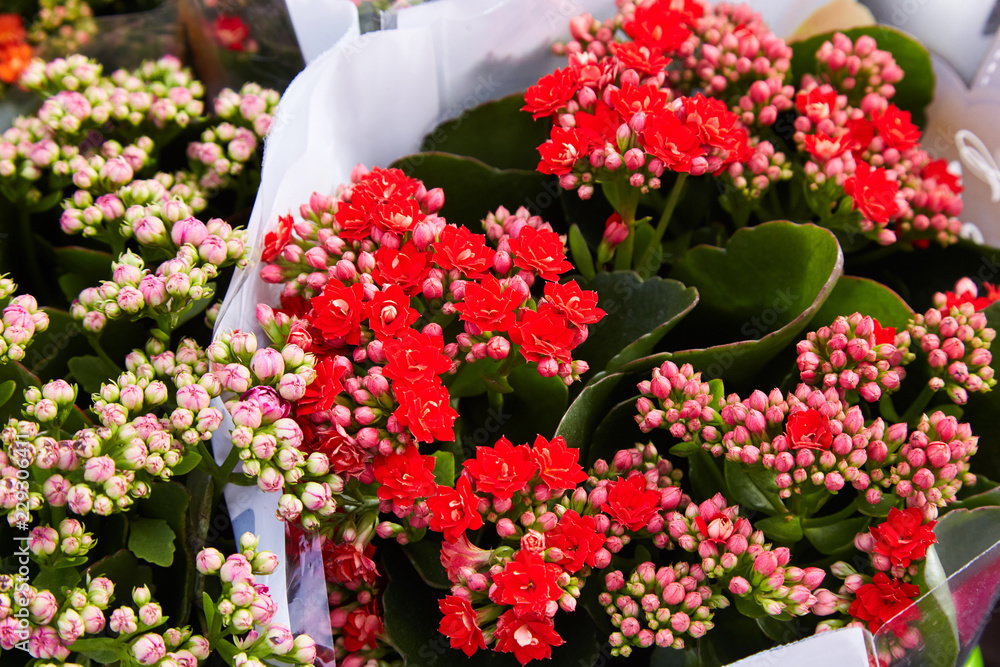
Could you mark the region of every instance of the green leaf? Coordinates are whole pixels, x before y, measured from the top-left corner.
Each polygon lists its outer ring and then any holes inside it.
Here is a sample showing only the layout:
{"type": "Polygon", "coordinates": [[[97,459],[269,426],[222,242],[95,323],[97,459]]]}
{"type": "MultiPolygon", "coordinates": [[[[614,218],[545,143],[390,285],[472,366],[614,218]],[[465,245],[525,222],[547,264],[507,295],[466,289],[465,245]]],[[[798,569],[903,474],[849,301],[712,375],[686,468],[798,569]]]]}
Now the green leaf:
{"type": "Polygon", "coordinates": [[[440,559],[441,541],[426,538],[406,545],[402,548],[412,564],[424,581],[431,587],[445,590],[450,589],[451,583],[443,566],[440,559]]]}
{"type": "Polygon", "coordinates": [[[689,467],[689,476],[694,493],[692,495],[699,498],[707,498],[719,493],[726,493],[724,473],[719,469],[718,461],[708,452],[700,448],[688,459],[689,467]]]}
{"type": "Polygon", "coordinates": [[[619,373],[604,375],[600,373],[593,378],[570,405],[561,418],[555,434],[564,438],[568,446],[580,449],[580,460],[586,464],[590,462],[589,447],[594,430],[607,410],[607,402],[625,375],[619,373]]]}
{"type": "Polygon", "coordinates": [[[675,266],[672,277],[698,289],[700,300],[697,307],[671,335],[674,340],[708,346],[646,357],[625,365],[623,370],[645,372],[669,359],[677,363],[691,363],[709,377],[722,377],[734,383],[750,382],[772,358],[790,345],[812,319],[832,290],[843,270],[843,256],[834,234],[812,224],[800,225],[785,221],[775,221],[739,230],[730,239],[726,248],[698,246],[689,250],[675,266]]]}
{"type": "Polygon", "coordinates": [[[543,213],[558,202],[558,181],[537,172],[517,169],[497,169],[479,160],[446,153],[430,152],[411,155],[399,159],[391,166],[400,168],[410,176],[422,180],[427,188],[442,187],[447,194],[444,205],[439,213],[451,223],[464,225],[474,232],[482,233],[481,219],[502,205],[513,211],[525,205],[535,214],[543,213]]]}
{"type": "Polygon", "coordinates": [[[58,594],[64,587],[69,588],[73,587],[79,583],[80,579],[80,574],[74,567],[62,567],[58,568],[50,567],[44,567],[34,579],[31,584],[39,590],[44,589],[52,591],[58,594]]]}
{"type": "Polygon", "coordinates": [[[91,577],[104,576],[115,582],[116,590],[123,592],[129,592],[135,587],[152,584],[152,569],[145,565],[141,565],[131,551],[122,548],[119,551],[96,562],[86,570],[86,574],[91,577]]]}
{"type": "Polygon", "coordinates": [[[984,507],[1000,506],[1000,487],[996,487],[989,490],[965,498],[948,506],[949,513],[958,509],[965,509],[969,510],[984,507]]]}
{"type": "Polygon", "coordinates": [[[573,264],[586,280],[590,280],[594,278],[595,274],[595,269],[591,252],[578,225],[574,224],[570,226],[568,236],[568,244],[573,264]]]}
{"type": "Polygon", "coordinates": [[[172,469],[173,476],[183,475],[188,473],[192,470],[197,467],[202,460],[202,455],[195,451],[189,450],[184,453],[183,459],[172,469]]]}
{"type": "Polygon", "coordinates": [[[443,451],[437,451],[433,453],[435,459],[434,476],[436,483],[444,486],[453,487],[455,482],[455,457],[451,452],[443,451]]]}
{"type": "Polygon", "coordinates": [[[500,368],[501,362],[487,358],[475,361],[471,364],[462,364],[458,372],[453,376],[446,376],[445,381],[451,397],[456,398],[480,395],[488,389],[482,380],[484,376],[495,375],[500,368]]]}
{"type": "Polygon", "coordinates": [[[99,664],[109,664],[127,658],[127,650],[118,645],[118,640],[110,637],[92,638],[79,639],[72,644],[72,650],[85,656],[99,664]]]}
{"type": "MultiPolygon", "coordinates": [[[[896,93],[891,101],[900,108],[911,112],[913,122],[918,125],[924,125],[924,110],[932,101],[935,85],[935,78],[930,55],[926,48],[912,37],[900,31],[885,25],[875,25],[841,31],[854,41],[861,35],[869,35],[875,38],[879,49],[889,51],[906,76],[894,85],[896,93]]],[[[795,80],[799,80],[805,73],[814,74],[818,71],[816,53],[823,42],[831,39],[833,33],[826,33],[793,44],[792,69],[795,80]]]]}
{"type": "Polygon", "coordinates": [[[81,327],[67,311],[46,307],[43,309],[49,317],[49,326],[45,331],[35,335],[32,345],[27,349],[23,363],[33,373],[44,379],[65,376],[69,359],[75,356],[88,353],[91,349],[81,327]]]}
{"type": "Polygon", "coordinates": [[[831,324],[839,316],[849,316],[856,312],[873,317],[884,327],[894,327],[900,330],[906,327],[908,320],[914,316],[914,312],[900,296],[886,286],[870,279],[844,275],[839,278],[833,290],[811,321],[809,328],[814,329],[831,324]]]}
{"type": "Polygon", "coordinates": [[[74,246],[53,248],[56,259],[57,268],[61,274],[58,280],[59,285],[66,299],[71,302],[76,299],[82,290],[99,285],[102,280],[109,280],[112,276],[112,262],[114,258],[110,253],[74,246]]]}
{"type": "Polygon", "coordinates": [[[537,369],[534,365],[521,365],[514,369],[508,377],[512,393],[505,395],[503,405],[498,414],[495,409],[493,417],[499,424],[499,432],[514,442],[533,442],[538,435],[549,437],[556,432],[560,419],[566,411],[568,400],[568,388],[560,377],[544,377],[538,374],[537,369]]]}
{"type": "Polygon", "coordinates": [[[164,519],[153,519],[134,517],[129,520],[129,532],[128,547],[137,557],[159,566],[166,567],[172,565],[173,559],[175,533],[164,519]]]}
{"type": "Polygon", "coordinates": [[[68,366],[75,379],[87,394],[97,393],[100,389],[102,383],[111,381],[122,372],[119,368],[100,357],[88,355],[69,359],[68,366]]]}
{"type": "Polygon", "coordinates": [[[0,384],[0,406],[4,405],[14,394],[17,387],[17,384],[15,380],[6,380],[0,384]]]}
{"type": "Polygon", "coordinates": [[[587,361],[594,370],[618,371],[627,363],[649,354],[655,346],[698,302],[698,291],[676,281],[654,277],[644,281],[633,271],[602,272],[583,286],[598,293],[598,305],[607,313],[602,320],[590,326],[587,340],[575,351],[574,356],[587,361]]]}
{"type": "Polygon", "coordinates": [[[424,138],[420,151],[437,151],[472,157],[499,169],[516,169],[534,170],[539,161],[537,147],[549,139],[551,123],[546,119],[534,121],[529,113],[519,110],[524,104],[524,93],[517,93],[470,109],[457,118],[443,123],[424,138]]]}
{"type": "Polygon", "coordinates": [[[853,539],[867,528],[871,519],[865,516],[861,516],[847,519],[827,525],[811,526],[807,520],[803,531],[806,538],[817,550],[826,555],[838,555],[847,550],[853,549],[853,539]]]}
{"type": "MultiPolygon", "coordinates": [[[[178,535],[184,536],[185,515],[191,501],[191,495],[185,487],[179,482],[169,482],[152,484],[149,498],[140,499],[136,503],[136,508],[141,517],[164,520],[170,528],[178,535]]],[[[130,521],[133,520],[134,515],[130,515],[130,521]]]]}
{"type": "Polygon", "coordinates": [[[748,469],[738,462],[726,460],[724,464],[724,473],[729,493],[727,496],[742,506],[771,515],[784,510],[783,504],[779,496],[775,480],[777,473],[765,469],[761,466],[758,471],[755,467],[748,469]]]}
{"type": "Polygon", "coordinates": [[[638,438],[640,434],[634,417],[638,414],[635,406],[638,396],[634,396],[617,404],[607,412],[594,431],[589,450],[589,456],[594,460],[602,458],[609,462],[617,451],[631,446],[625,435],[631,432],[638,438]]]}
{"type": "Polygon", "coordinates": [[[758,521],[754,521],[754,527],[761,530],[769,538],[778,542],[787,543],[792,543],[797,542],[803,538],[803,532],[801,516],[789,514],[781,516],[774,516],[758,521]]]}

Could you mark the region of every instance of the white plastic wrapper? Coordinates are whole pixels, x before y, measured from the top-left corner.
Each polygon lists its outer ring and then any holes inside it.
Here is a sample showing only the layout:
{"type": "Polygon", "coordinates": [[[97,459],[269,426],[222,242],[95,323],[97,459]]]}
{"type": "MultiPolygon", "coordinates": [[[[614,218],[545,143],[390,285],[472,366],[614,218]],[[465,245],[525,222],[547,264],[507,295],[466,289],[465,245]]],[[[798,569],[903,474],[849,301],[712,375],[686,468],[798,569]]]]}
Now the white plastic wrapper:
{"type": "MultiPolygon", "coordinates": [[[[257,303],[277,304],[280,289],[259,279],[260,250],[264,234],[275,227],[279,216],[296,212],[314,191],[331,195],[338,185],[349,182],[351,169],[357,164],[384,166],[419,149],[422,139],[438,123],[486,101],[521,91],[561,64],[562,59],[551,54],[551,43],[568,38],[568,20],[587,11],[601,19],[614,13],[614,0],[439,0],[383,16],[383,26],[391,29],[361,34],[356,7],[348,0],[288,0],[287,5],[307,66],[289,86],[280,103],[265,148],[261,184],[249,223],[249,239],[255,251],[248,268],[235,275],[217,320],[216,330],[242,329],[262,335],[254,320],[257,303]]],[[[274,620],[289,623],[294,632],[310,632],[319,646],[332,646],[328,614],[321,554],[317,542],[297,545],[298,562],[295,568],[280,568],[266,580],[280,611],[274,620]]],[[[249,530],[261,536],[261,547],[276,552],[286,564],[284,525],[274,516],[279,494],[266,494],[253,487],[227,487],[226,496],[236,535],[249,530]]],[[[749,3],[763,13],[777,34],[789,34],[825,0],[756,0],[749,3]]],[[[216,460],[222,463],[231,447],[227,439],[218,436],[214,442],[216,460]]]]}

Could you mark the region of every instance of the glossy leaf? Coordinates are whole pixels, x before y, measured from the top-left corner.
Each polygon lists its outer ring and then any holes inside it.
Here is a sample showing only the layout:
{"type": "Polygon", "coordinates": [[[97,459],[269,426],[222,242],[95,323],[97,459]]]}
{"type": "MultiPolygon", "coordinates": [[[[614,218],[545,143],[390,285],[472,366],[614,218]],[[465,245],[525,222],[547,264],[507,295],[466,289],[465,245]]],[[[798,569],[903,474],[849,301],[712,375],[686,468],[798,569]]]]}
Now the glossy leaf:
{"type": "Polygon", "coordinates": [[[676,281],[654,277],[644,281],[633,271],[613,271],[599,274],[583,286],[598,293],[598,306],[607,313],[602,320],[590,326],[588,338],[574,353],[574,357],[587,361],[594,370],[618,371],[627,363],[649,354],[655,346],[698,302],[698,291],[676,281]]]}
{"type": "Polygon", "coordinates": [[[755,528],[763,531],[766,537],[775,541],[785,543],[792,543],[797,542],[803,538],[803,531],[801,517],[789,514],[781,516],[773,516],[753,523],[755,528]]]}
{"type": "Polygon", "coordinates": [[[80,386],[83,392],[90,394],[98,392],[102,383],[108,382],[117,377],[121,370],[116,366],[99,357],[90,355],[71,358],[68,365],[74,379],[80,386]]]}
{"type": "Polygon", "coordinates": [[[610,406],[607,404],[613,392],[618,386],[624,376],[619,373],[607,375],[597,374],[569,406],[563,415],[556,430],[556,435],[564,437],[569,447],[573,447],[581,450],[580,460],[586,464],[590,462],[589,447],[594,430],[610,406]]]}
{"type": "Polygon", "coordinates": [[[806,538],[817,550],[824,554],[831,555],[839,554],[846,549],[853,549],[853,541],[855,537],[866,529],[871,521],[868,517],[863,516],[850,518],[827,525],[816,525],[810,526],[807,521],[803,531],[806,538]]]}
{"type": "Polygon", "coordinates": [[[125,660],[129,657],[127,649],[118,646],[118,641],[114,638],[106,637],[79,639],[73,643],[73,651],[81,654],[98,664],[110,664],[121,660],[125,660]]]}
{"type": "Polygon", "coordinates": [[[434,475],[436,484],[452,487],[455,482],[455,457],[451,452],[443,451],[438,451],[433,453],[435,460],[434,475]]]}
{"type": "Polygon", "coordinates": [[[170,566],[173,561],[175,533],[165,520],[137,517],[129,519],[129,530],[128,547],[130,551],[143,560],[164,567],[170,566]]]}
{"type": "Polygon", "coordinates": [[[534,365],[520,365],[511,372],[507,379],[513,392],[505,395],[502,408],[493,410],[492,417],[498,425],[496,430],[515,443],[524,442],[532,443],[539,434],[549,438],[556,431],[560,419],[566,411],[568,400],[568,389],[563,381],[557,377],[544,377],[538,374],[537,369],[534,365]]]}
{"type": "Polygon", "coordinates": [[[638,397],[636,396],[618,403],[604,414],[603,418],[594,430],[590,446],[589,453],[591,460],[602,458],[609,462],[618,450],[631,448],[631,441],[624,435],[631,433],[637,441],[643,438],[634,419],[637,414],[635,405],[638,397]]]}
{"type": "Polygon", "coordinates": [[[403,549],[410,561],[421,577],[429,586],[444,590],[450,589],[451,583],[444,568],[441,563],[440,556],[441,541],[426,537],[424,539],[404,545],[403,549]]]}
{"type": "Polygon", "coordinates": [[[570,253],[570,257],[575,267],[581,274],[585,280],[591,280],[595,275],[595,269],[592,255],[588,245],[578,225],[574,224],[570,226],[568,234],[568,245],[570,253]]]}
{"type": "Polygon", "coordinates": [[[755,466],[748,469],[738,462],[726,460],[724,464],[724,472],[727,486],[729,493],[727,497],[741,506],[771,515],[782,512],[785,508],[778,494],[775,480],[777,473],[755,466]]]}
{"type": "Polygon", "coordinates": [[[5,380],[7,381],[0,382],[0,406],[3,406],[15,393],[17,386],[16,380],[5,380]]]}
{"type": "Polygon", "coordinates": [[[809,328],[814,329],[828,325],[838,316],[849,316],[856,312],[873,317],[884,327],[894,327],[900,330],[906,327],[908,320],[914,316],[914,312],[900,296],[886,286],[870,279],[844,275],[840,277],[829,296],[811,321],[809,328]]]}
{"type": "Polygon", "coordinates": [[[75,246],[53,248],[58,269],[62,274],[59,279],[59,284],[67,300],[71,301],[77,298],[82,289],[99,285],[102,280],[109,280],[112,276],[112,262],[114,258],[110,253],[92,249],[75,246]]]}

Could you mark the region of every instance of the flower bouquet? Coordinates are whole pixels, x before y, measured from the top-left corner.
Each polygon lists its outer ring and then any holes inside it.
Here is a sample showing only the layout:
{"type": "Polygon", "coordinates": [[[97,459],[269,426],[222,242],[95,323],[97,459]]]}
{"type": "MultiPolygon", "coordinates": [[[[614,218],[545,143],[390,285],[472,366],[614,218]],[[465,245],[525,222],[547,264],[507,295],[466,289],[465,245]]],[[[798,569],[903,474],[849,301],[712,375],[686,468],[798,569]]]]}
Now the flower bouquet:
{"type": "MultiPolygon", "coordinates": [[[[271,497],[254,508],[258,527],[272,508],[284,523],[292,579],[322,559],[328,605],[297,616],[292,625],[331,634],[318,655],[346,664],[555,661],[593,665],[616,659],[658,664],[684,659],[719,665],[812,633],[853,626],[877,634],[873,658],[883,663],[953,664],[967,653],[996,597],[997,471],[989,439],[996,290],[990,282],[993,250],[960,240],[961,178],[920,146],[919,123],[934,86],[928,53],[902,33],[879,27],[822,35],[789,46],[750,7],[690,2],[619,2],[609,17],[565,16],[571,38],[553,45],[564,63],[553,72],[543,57],[530,62],[543,70],[524,92],[490,101],[425,132],[420,153],[403,137],[394,159],[383,136],[345,142],[342,115],[303,108],[308,93],[292,84],[279,115],[250,232],[263,241],[259,263],[226,300],[208,356],[218,366],[242,469],[271,497]],[[378,166],[343,167],[365,152],[378,166]],[[267,178],[276,163],[285,180],[267,178]]],[[[381,60],[423,44],[418,17],[450,15],[444,2],[400,12],[398,36],[370,36],[362,51],[348,37],[306,70],[301,80],[322,96],[381,60]]],[[[417,96],[401,124],[419,125],[447,112],[483,63],[446,61],[438,108],[417,96]]],[[[482,49],[505,89],[525,61],[482,49]]],[[[495,34],[517,10],[517,2],[484,11],[495,34]]],[[[400,59],[402,93],[419,67],[400,59]]],[[[464,47],[480,36],[470,13],[464,47]]],[[[375,94],[347,87],[356,105],[375,94]]]]}

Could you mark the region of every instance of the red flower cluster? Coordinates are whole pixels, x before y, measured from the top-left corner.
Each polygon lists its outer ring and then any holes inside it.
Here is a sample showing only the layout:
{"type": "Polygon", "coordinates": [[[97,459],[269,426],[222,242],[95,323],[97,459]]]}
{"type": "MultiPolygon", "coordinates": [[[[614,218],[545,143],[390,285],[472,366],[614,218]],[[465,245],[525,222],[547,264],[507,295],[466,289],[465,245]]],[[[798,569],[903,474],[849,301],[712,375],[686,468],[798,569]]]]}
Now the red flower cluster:
{"type": "Polygon", "coordinates": [[[915,507],[910,507],[903,510],[891,508],[886,522],[870,529],[870,533],[875,538],[874,553],[886,557],[893,566],[907,568],[914,560],[921,560],[925,557],[927,549],[937,541],[933,531],[936,521],[925,523],[922,509],[915,507]]]}
{"type": "Polygon", "coordinates": [[[851,616],[867,624],[870,632],[876,632],[892,619],[896,619],[889,628],[898,638],[904,634],[909,623],[920,618],[919,609],[912,604],[919,594],[918,586],[893,579],[881,571],[874,575],[872,582],[861,586],[856,592],[856,599],[850,604],[849,612],[851,616]]]}
{"type": "Polygon", "coordinates": [[[256,42],[250,38],[250,28],[239,16],[228,14],[219,14],[212,23],[212,33],[217,43],[225,49],[239,52],[256,50],[256,42]]]}
{"type": "Polygon", "coordinates": [[[10,84],[16,83],[21,74],[30,62],[32,55],[30,46],[25,41],[26,35],[22,18],[19,14],[3,13],[0,17],[0,82],[10,84]]]}
{"type": "Polygon", "coordinates": [[[854,209],[861,211],[865,218],[874,223],[886,223],[900,212],[900,207],[896,199],[899,191],[899,183],[887,177],[887,171],[883,168],[872,168],[867,162],[859,161],[855,174],[847,178],[844,183],[845,192],[852,197],[854,209]]]}

